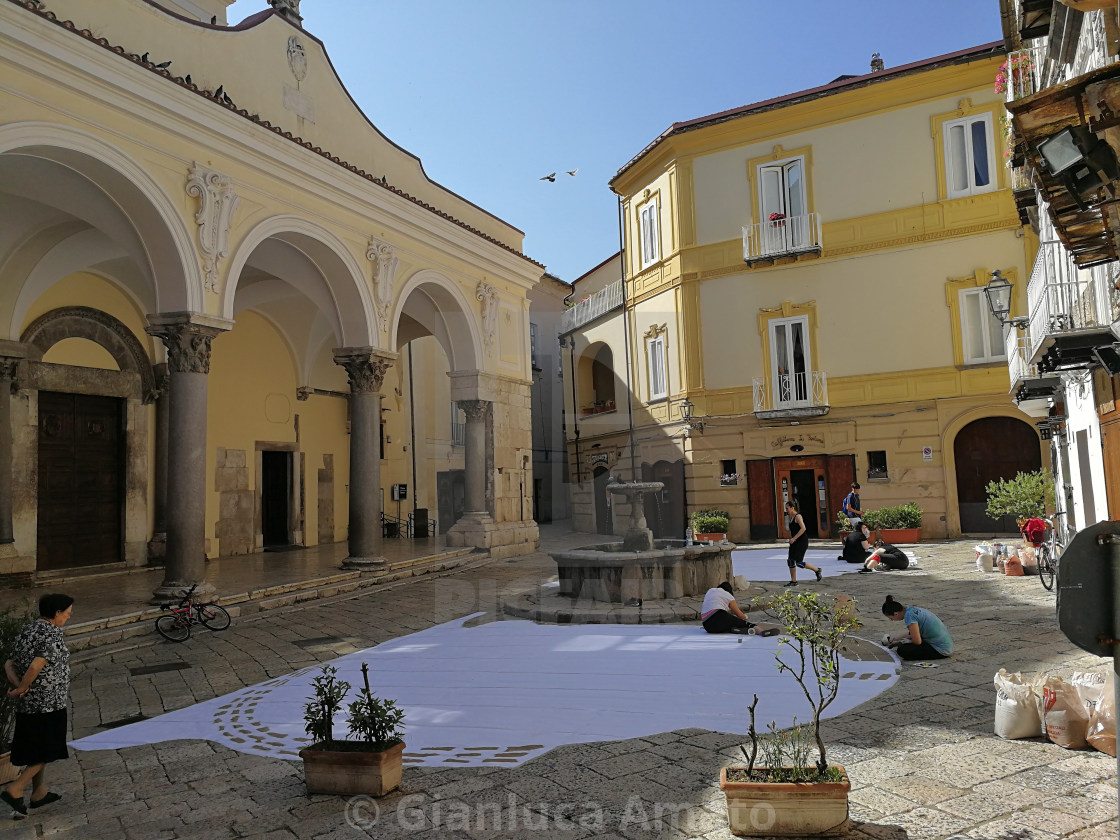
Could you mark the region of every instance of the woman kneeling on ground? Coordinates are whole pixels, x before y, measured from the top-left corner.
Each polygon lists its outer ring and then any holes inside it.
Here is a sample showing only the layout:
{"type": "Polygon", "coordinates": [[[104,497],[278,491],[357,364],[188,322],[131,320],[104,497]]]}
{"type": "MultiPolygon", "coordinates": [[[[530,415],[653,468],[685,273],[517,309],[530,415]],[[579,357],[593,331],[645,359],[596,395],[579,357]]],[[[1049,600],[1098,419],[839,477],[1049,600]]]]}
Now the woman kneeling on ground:
{"type": "Polygon", "coordinates": [[[747,620],[746,615],[736,603],[731,583],[725,581],[718,586],[708,590],[704,599],[701,613],[702,625],[708,633],[745,633],[753,624],[747,620]]]}
{"type": "Polygon", "coordinates": [[[951,654],[953,645],[950,635],[945,626],[937,616],[925,609],[913,606],[907,607],[894,600],[889,594],[882,606],[882,613],[890,619],[901,621],[907,626],[908,633],[887,638],[887,646],[894,648],[903,660],[925,660],[946,658],[951,654]]]}

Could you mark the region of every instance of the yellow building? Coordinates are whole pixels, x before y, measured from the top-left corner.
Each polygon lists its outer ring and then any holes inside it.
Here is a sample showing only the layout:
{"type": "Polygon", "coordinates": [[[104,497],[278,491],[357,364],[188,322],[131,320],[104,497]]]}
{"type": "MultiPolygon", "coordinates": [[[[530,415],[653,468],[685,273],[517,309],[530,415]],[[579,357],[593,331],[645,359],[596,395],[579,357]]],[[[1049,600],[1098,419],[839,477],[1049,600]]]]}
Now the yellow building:
{"type": "Polygon", "coordinates": [[[981,291],[996,268],[1009,278],[1024,278],[1038,244],[1020,226],[1003,161],[1002,102],[992,83],[1005,51],[999,42],[898,67],[845,76],[820,87],[673,125],[621,169],[610,185],[622,200],[624,225],[622,270],[616,257],[575,282],[578,302],[565,323],[569,416],[575,525],[609,532],[614,517],[602,487],[610,473],[665,481],[659,499],[647,498],[647,519],[656,534],[681,538],[688,512],[715,507],[731,513],[731,538],[742,540],[788,535],[781,505],[797,498],[812,536],[830,533],[851,482],[861,482],[864,510],[916,501],[923,508],[923,536],[935,537],[1007,527],[984,516],[984,485],[992,479],[1041,465],[1039,434],[1010,398],[1004,339],[981,291]]]}
{"type": "Polygon", "coordinates": [[[297,0],[271,0],[267,10],[235,26],[226,25],[227,0],[53,0],[48,4],[3,0],[0,17],[0,386],[13,392],[0,403],[0,577],[99,564],[141,565],[165,553],[167,573],[161,596],[204,578],[204,556],[253,552],[271,544],[316,545],[349,539],[350,566],[377,565],[385,511],[409,523],[412,512],[428,511],[450,542],[510,555],[534,549],[538,537],[532,509],[528,296],[544,269],[522,253],[522,232],[427,178],[419,160],[381,135],[350,99],[319,41],[301,28],[297,0]]]}

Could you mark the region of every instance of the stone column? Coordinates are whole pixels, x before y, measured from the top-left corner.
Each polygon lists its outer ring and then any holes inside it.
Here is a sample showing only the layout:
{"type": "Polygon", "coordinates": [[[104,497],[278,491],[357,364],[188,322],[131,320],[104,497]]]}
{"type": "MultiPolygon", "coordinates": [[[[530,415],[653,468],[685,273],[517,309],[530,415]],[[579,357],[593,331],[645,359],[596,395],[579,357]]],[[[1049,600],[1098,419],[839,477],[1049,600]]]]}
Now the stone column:
{"type": "Polygon", "coordinates": [[[347,371],[350,387],[350,454],[348,555],[342,566],[347,569],[366,569],[383,565],[385,561],[381,549],[382,533],[381,514],[380,447],[381,397],[379,392],[386,373],[396,357],[367,347],[335,349],[333,359],[347,371]]]}
{"type": "Polygon", "coordinates": [[[19,363],[25,355],[21,345],[11,342],[0,342],[0,375],[0,558],[15,558],[17,554],[14,547],[13,512],[12,498],[13,488],[12,470],[13,458],[13,444],[11,402],[14,381],[19,363]]]}
{"type": "Polygon", "coordinates": [[[167,364],[159,364],[154,366],[156,380],[154,461],[153,470],[153,533],[148,545],[149,562],[156,560],[162,562],[166,555],[167,528],[166,523],[168,435],[169,417],[169,373],[167,364]]]}
{"type": "Polygon", "coordinates": [[[448,545],[472,545],[478,547],[489,547],[490,535],[495,529],[495,524],[488,508],[486,494],[487,467],[486,462],[487,434],[487,420],[492,410],[492,403],[484,400],[458,400],[457,405],[465,412],[466,420],[464,455],[466,478],[465,512],[458,522],[447,532],[448,545]]]}
{"type": "Polygon", "coordinates": [[[149,316],[147,332],[160,338],[167,348],[169,377],[167,415],[167,490],[165,502],[166,549],[164,582],[154,592],[153,603],[161,603],[178,598],[190,586],[197,584],[195,596],[213,594],[213,586],[205,582],[205,512],[207,381],[212,339],[232,326],[229,321],[192,313],[173,313],[149,316]]]}

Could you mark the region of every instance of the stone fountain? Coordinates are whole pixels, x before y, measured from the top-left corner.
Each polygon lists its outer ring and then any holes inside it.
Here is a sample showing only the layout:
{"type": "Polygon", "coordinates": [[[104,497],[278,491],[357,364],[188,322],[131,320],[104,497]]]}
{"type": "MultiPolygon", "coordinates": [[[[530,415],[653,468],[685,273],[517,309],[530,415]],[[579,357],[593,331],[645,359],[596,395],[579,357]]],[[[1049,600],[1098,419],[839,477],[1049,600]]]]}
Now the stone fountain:
{"type": "Polygon", "coordinates": [[[613,495],[625,497],[630,503],[630,522],[622,541],[551,552],[550,556],[557,564],[560,596],[600,602],[621,603],[678,598],[703,594],[719,583],[732,580],[731,545],[687,545],[684,540],[655,540],[645,520],[643,498],[646,493],[659,492],[664,486],[662,482],[623,482],[613,476],[606,489],[613,495]]]}

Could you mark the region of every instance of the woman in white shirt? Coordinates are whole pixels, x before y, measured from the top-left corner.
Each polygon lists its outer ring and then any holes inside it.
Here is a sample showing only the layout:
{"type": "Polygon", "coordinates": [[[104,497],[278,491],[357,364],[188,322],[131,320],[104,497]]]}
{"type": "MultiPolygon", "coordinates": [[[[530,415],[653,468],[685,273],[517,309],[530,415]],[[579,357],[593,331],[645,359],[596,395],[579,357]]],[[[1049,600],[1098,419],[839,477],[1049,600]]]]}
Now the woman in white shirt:
{"type": "Polygon", "coordinates": [[[704,599],[701,612],[702,625],[708,633],[745,633],[752,625],[734,599],[734,593],[730,583],[726,581],[708,590],[704,599]]]}

